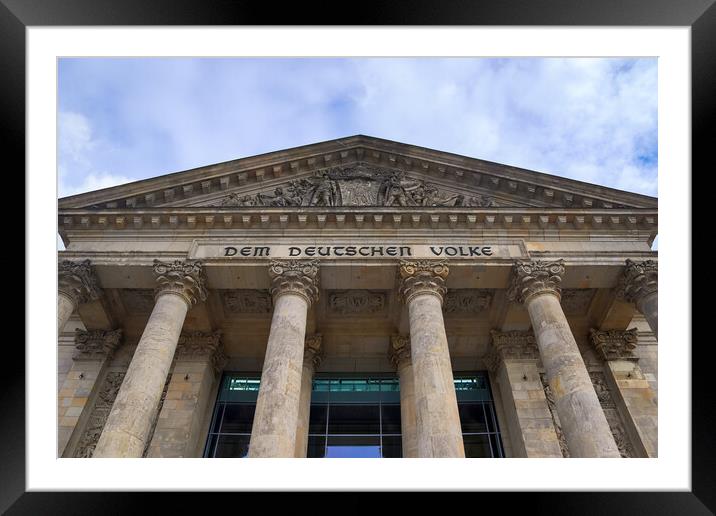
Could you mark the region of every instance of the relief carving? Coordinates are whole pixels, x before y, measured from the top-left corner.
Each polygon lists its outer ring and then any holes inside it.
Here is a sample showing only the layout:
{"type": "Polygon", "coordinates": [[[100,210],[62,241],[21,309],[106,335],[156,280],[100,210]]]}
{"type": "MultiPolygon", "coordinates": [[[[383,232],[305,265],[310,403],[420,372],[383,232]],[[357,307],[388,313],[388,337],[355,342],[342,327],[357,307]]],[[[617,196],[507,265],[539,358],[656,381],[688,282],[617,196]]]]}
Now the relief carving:
{"type": "Polygon", "coordinates": [[[534,335],[530,332],[515,331],[499,332],[495,330],[491,330],[491,345],[485,358],[485,361],[489,369],[494,373],[499,367],[503,361],[511,359],[520,359],[539,360],[539,352],[534,335]]]}
{"type": "Polygon", "coordinates": [[[475,314],[488,309],[493,297],[493,293],[488,291],[468,289],[452,289],[446,294],[443,309],[447,313],[466,313],[475,314]]]}
{"type": "Polygon", "coordinates": [[[386,307],[386,294],[383,292],[378,292],[366,290],[348,290],[344,291],[337,291],[329,293],[327,309],[329,313],[339,315],[353,315],[376,314],[384,311],[386,307]]]}
{"type": "Polygon", "coordinates": [[[101,330],[85,331],[80,329],[76,329],[75,334],[75,351],[73,355],[73,360],[103,360],[111,357],[113,353],[119,345],[122,335],[122,329],[110,331],[101,330]]]}
{"type": "Polygon", "coordinates": [[[622,458],[636,457],[634,451],[627,434],[621,417],[612,398],[610,391],[603,373],[599,372],[590,372],[589,375],[602,408],[622,458]]]}
{"type": "Polygon", "coordinates": [[[555,408],[555,402],[553,394],[546,377],[546,374],[540,372],[540,378],[553,422],[556,433],[558,438],[559,444],[563,457],[568,458],[570,455],[566,439],[561,428],[561,424],[555,408]]]}
{"type": "Polygon", "coordinates": [[[526,300],[535,295],[545,293],[555,294],[559,298],[561,294],[561,286],[562,276],[565,271],[564,260],[559,260],[552,262],[534,260],[532,261],[517,261],[513,266],[513,273],[511,285],[507,293],[508,299],[523,304],[526,300]]]}
{"type": "Polygon", "coordinates": [[[148,435],[142,455],[143,458],[147,456],[151,442],[155,432],[156,428],[157,421],[162,410],[164,401],[165,401],[172,375],[170,372],[167,377],[164,386],[157,408],[155,417],[148,435]]]}
{"type": "Polygon", "coordinates": [[[75,458],[90,458],[93,454],[100,436],[122,383],[125,373],[123,372],[109,372],[106,377],[88,420],[83,434],[79,441],[74,454],[75,458]]]}
{"type": "Polygon", "coordinates": [[[221,372],[226,361],[221,340],[222,331],[218,330],[210,333],[197,331],[193,332],[181,332],[175,353],[175,359],[179,361],[200,360],[210,360],[215,373],[221,372]]]}
{"type": "Polygon", "coordinates": [[[601,331],[594,329],[590,329],[590,341],[602,358],[607,361],[612,360],[619,360],[638,361],[638,357],[634,355],[633,351],[636,347],[638,338],[638,333],[637,328],[633,328],[625,331],[617,330],[611,330],[601,331]]]}
{"type": "Polygon", "coordinates": [[[270,313],[272,309],[272,298],[267,290],[248,290],[240,289],[234,290],[224,291],[222,296],[225,310],[231,313],[250,313],[254,314],[265,313],[270,313]]]}

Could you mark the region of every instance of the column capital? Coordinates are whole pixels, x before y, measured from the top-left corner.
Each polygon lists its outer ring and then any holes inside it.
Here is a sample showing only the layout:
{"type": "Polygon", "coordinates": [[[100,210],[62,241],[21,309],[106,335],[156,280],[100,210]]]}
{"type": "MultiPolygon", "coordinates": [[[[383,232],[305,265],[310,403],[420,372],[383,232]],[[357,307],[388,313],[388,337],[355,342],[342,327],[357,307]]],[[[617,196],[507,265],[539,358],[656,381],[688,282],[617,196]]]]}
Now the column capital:
{"type": "Polygon", "coordinates": [[[209,361],[217,375],[222,369],[226,362],[226,358],[221,340],[222,332],[219,330],[211,332],[181,332],[175,353],[175,357],[177,361],[209,361]]]}
{"type": "Polygon", "coordinates": [[[75,350],[73,354],[73,360],[77,361],[86,360],[103,360],[110,357],[120,344],[122,333],[122,329],[110,330],[99,330],[85,331],[80,329],[76,329],[75,334],[75,350]]]}
{"type": "Polygon", "coordinates": [[[555,261],[518,261],[513,264],[512,280],[507,295],[508,299],[516,301],[521,304],[525,304],[527,300],[536,295],[547,293],[555,295],[559,300],[561,297],[561,286],[562,276],[565,270],[564,261],[560,259],[555,261]]]}
{"type": "Polygon", "coordinates": [[[392,335],[390,338],[390,343],[388,353],[388,358],[395,369],[399,369],[402,364],[411,360],[411,356],[410,339],[409,335],[392,335]]]}
{"type": "Polygon", "coordinates": [[[532,332],[515,331],[501,332],[495,330],[491,330],[491,344],[485,360],[490,371],[495,372],[504,361],[510,359],[539,360],[539,351],[537,346],[535,337],[532,332]]]}
{"type": "Polygon", "coordinates": [[[646,296],[653,293],[657,293],[658,285],[658,263],[656,260],[634,261],[627,258],[626,266],[618,287],[618,295],[627,301],[637,303],[646,296]]]}
{"type": "Polygon", "coordinates": [[[399,265],[400,285],[400,294],[406,304],[414,297],[421,294],[428,294],[438,296],[442,305],[447,289],[445,286],[446,279],[449,273],[449,269],[447,261],[441,260],[421,260],[411,261],[401,260],[399,265]]]}
{"type": "Polygon", "coordinates": [[[303,362],[304,366],[312,368],[315,371],[320,365],[324,357],[324,354],[322,346],[322,334],[314,334],[305,336],[304,355],[303,362]]]}
{"type": "Polygon", "coordinates": [[[284,294],[292,294],[300,296],[305,299],[309,306],[313,303],[317,302],[319,298],[319,260],[271,260],[269,268],[269,275],[271,279],[271,287],[270,291],[274,301],[280,296],[284,294]]]}
{"type": "Polygon", "coordinates": [[[190,308],[198,302],[206,300],[207,296],[204,273],[201,261],[191,260],[184,261],[180,260],[176,260],[172,262],[165,262],[155,259],[153,269],[156,278],[155,299],[161,295],[168,294],[172,294],[180,296],[187,304],[190,308]]]}
{"type": "Polygon", "coordinates": [[[95,274],[91,265],[91,261],[88,259],[79,262],[75,261],[65,260],[59,263],[58,270],[58,291],[64,294],[74,301],[75,305],[98,299],[101,295],[101,291],[97,284],[97,279],[95,274]]]}
{"type": "Polygon", "coordinates": [[[589,335],[592,344],[600,355],[605,361],[620,360],[638,361],[638,357],[635,356],[633,352],[637,344],[638,337],[636,328],[625,330],[610,330],[602,331],[592,328],[589,335]]]}

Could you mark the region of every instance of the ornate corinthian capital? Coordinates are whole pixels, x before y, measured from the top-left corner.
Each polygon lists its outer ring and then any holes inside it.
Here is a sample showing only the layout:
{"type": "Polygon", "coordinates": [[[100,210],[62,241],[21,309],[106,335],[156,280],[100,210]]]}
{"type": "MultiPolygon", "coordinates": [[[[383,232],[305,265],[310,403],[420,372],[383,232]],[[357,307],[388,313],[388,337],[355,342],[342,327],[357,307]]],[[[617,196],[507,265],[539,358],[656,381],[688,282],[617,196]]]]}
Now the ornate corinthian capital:
{"type": "Polygon", "coordinates": [[[394,367],[398,369],[401,364],[411,359],[410,338],[408,335],[391,335],[390,344],[388,353],[388,357],[394,367]]]}
{"type": "Polygon", "coordinates": [[[496,371],[504,360],[511,359],[539,359],[539,352],[534,335],[530,332],[513,331],[505,332],[499,332],[495,330],[491,330],[491,346],[486,357],[486,363],[491,371],[496,371]]]}
{"type": "Polygon", "coordinates": [[[600,331],[595,329],[590,329],[590,340],[592,344],[605,361],[616,360],[625,360],[636,361],[639,359],[632,353],[637,344],[637,328],[623,331],[617,330],[600,331]]]}
{"type": "Polygon", "coordinates": [[[79,262],[65,260],[60,263],[58,269],[58,291],[73,299],[76,305],[100,298],[101,291],[98,287],[96,277],[92,269],[90,260],[86,260],[79,262]]]}
{"type": "Polygon", "coordinates": [[[516,301],[523,304],[531,297],[538,294],[547,293],[553,294],[560,298],[561,296],[561,283],[565,268],[563,259],[552,262],[540,261],[531,261],[525,262],[519,261],[514,263],[512,282],[507,294],[508,299],[516,301]]]}
{"type": "Polygon", "coordinates": [[[445,282],[449,272],[447,261],[422,260],[420,261],[400,261],[399,273],[401,280],[400,293],[406,304],[416,295],[425,294],[429,294],[437,296],[442,303],[447,290],[445,286],[445,282]]]}
{"type": "Polygon", "coordinates": [[[118,329],[110,331],[104,330],[99,330],[87,331],[76,329],[75,334],[75,351],[73,355],[73,360],[77,361],[82,360],[101,360],[109,358],[117,348],[120,343],[122,335],[122,330],[118,329]]]}
{"type": "Polygon", "coordinates": [[[216,374],[221,371],[226,361],[226,357],[223,351],[223,346],[221,340],[221,330],[211,332],[182,332],[178,342],[175,354],[175,358],[179,361],[210,361],[216,374]]]}
{"type": "Polygon", "coordinates": [[[201,261],[185,261],[177,260],[171,263],[163,262],[155,259],[153,269],[156,278],[157,286],[155,289],[155,299],[162,294],[170,293],[178,295],[184,299],[190,307],[199,301],[203,301],[207,298],[207,294],[201,261]]]}
{"type": "Polygon", "coordinates": [[[309,306],[313,303],[318,301],[319,297],[319,285],[318,266],[319,262],[316,260],[295,260],[277,261],[275,260],[270,262],[269,273],[272,283],[270,292],[275,301],[280,296],[287,293],[298,295],[304,298],[307,302],[309,306]]]}
{"type": "Polygon", "coordinates": [[[313,335],[307,335],[305,339],[304,356],[303,360],[304,366],[310,367],[315,371],[320,365],[323,359],[324,355],[322,347],[322,334],[315,334],[313,335]]]}
{"type": "Polygon", "coordinates": [[[654,260],[648,260],[637,262],[627,258],[625,271],[618,288],[619,295],[629,302],[638,303],[640,299],[650,294],[658,292],[658,262],[654,260]]]}

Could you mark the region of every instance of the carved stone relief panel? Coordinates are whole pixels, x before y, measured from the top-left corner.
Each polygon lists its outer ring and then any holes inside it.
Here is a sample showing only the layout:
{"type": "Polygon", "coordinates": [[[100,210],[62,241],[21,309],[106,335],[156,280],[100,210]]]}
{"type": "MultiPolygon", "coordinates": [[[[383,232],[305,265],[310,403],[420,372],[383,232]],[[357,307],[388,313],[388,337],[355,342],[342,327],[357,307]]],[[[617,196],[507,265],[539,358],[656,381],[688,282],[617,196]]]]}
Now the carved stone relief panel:
{"type": "Polygon", "coordinates": [[[475,314],[489,309],[492,300],[495,293],[487,290],[469,289],[450,289],[446,294],[443,305],[443,312],[451,314],[475,314]]]}
{"type": "Polygon", "coordinates": [[[345,290],[341,291],[329,291],[327,299],[327,313],[331,315],[372,315],[385,313],[387,309],[387,297],[386,292],[381,291],[361,290],[345,290]]]}
{"type": "Polygon", "coordinates": [[[590,377],[603,410],[617,445],[622,458],[635,457],[634,451],[628,436],[625,430],[624,424],[615,404],[612,397],[603,372],[590,372],[590,377]]]}
{"type": "Polygon", "coordinates": [[[556,411],[554,397],[550,386],[544,373],[540,373],[540,378],[548,405],[549,410],[551,414],[554,426],[559,442],[560,447],[563,457],[570,457],[570,455],[566,439],[561,428],[561,424],[556,411]]]}
{"type": "Polygon", "coordinates": [[[271,312],[272,308],[272,298],[268,290],[260,290],[241,289],[237,290],[227,290],[222,292],[222,299],[225,312],[229,313],[265,314],[271,312]]]}
{"type": "Polygon", "coordinates": [[[100,436],[110,412],[125,375],[125,372],[109,372],[106,377],[85,427],[84,433],[80,439],[74,453],[74,457],[81,458],[90,458],[93,454],[100,436]]]}
{"type": "Polygon", "coordinates": [[[561,296],[561,304],[565,315],[586,315],[592,300],[596,292],[596,289],[562,289],[561,296]]]}
{"type": "Polygon", "coordinates": [[[161,412],[168,390],[168,389],[172,376],[171,372],[167,377],[159,402],[155,417],[150,430],[149,434],[147,438],[143,452],[142,457],[147,457],[150,445],[156,429],[157,421],[161,412]]]}

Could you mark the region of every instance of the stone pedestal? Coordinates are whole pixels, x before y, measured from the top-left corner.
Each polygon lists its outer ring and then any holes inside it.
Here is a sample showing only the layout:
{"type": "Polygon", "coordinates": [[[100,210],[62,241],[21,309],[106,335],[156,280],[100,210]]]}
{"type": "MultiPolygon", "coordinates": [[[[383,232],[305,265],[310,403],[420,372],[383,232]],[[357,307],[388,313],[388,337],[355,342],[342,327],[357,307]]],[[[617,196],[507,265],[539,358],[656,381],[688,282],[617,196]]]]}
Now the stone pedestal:
{"type": "Polygon", "coordinates": [[[310,304],[318,300],[318,261],[272,261],[268,272],[272,279],[271,293],[274,298],[274,309],[263,367],[249,447],[249,457],[294,457],[296,453],[296,443],[303,365],[303,356],[307,314],[310,304]]]}
{"type": "Polygon", "coordinates": [[[402,450],[403,458],[413,458],[418,457],[418,449],[417,426],[415,394],[415,381],[411,359],[410,340],[409,336],[395,335],[390,338],[389,359],[398,372],[400,385],[401,430],[402,438],[402,450]]]}
{"type": "Polygon", "coordinates": [[[69,318],[76,309],[79,304],[99,298],[101,292],[97,284],[96,277],[92,270],[90,260],[85,260],[81,262],[66,261],[60,263],[58,269],[58,333],[62,330],[69,318]]]}
{"type": "Polygon", "coordinates": [[[296,434],[296,457],[304,459],[307,455],[307,451],[313,376],[323,359],[322,344],[322,336],[318,334],[305,337],[305,342],[302,373],[301,378],[301,385],[298,420],[296,434]]]}
{"type": "Polygon", "coordinates": [[[89,412],[97,397],[98,388],[104,378],[107,364],[116,348],[120,345],[122,330],[106,331],[102,330],[86,331],[77,329],[75,336],[75,349],[72,366],[65,379],[60,389],[58,397],[58,457],[75,456],[74,450],[81,438],[80,434],[85,427],[89,416],[89,412]]]}
{"type": "Polygon", "coordinates": [[[658,426],[657,397],[638,364],[638,359],[633,352],[637,344],[637,329],[622,331],[616,330],[600,331],[593,328],[590,332],[590,341],[605,362],[605,376],[624,424],[629,441],[633,446],[636,457],[658,457],[658,426]]]}
{"type": "Polygon", "coordinates": [[[188,309],[198,301],[207,299],[200,262],[176,262],[169,264],[155,261],[154,270],[158,285],[155,296],[155,306],[137,347],[94,453],[93,457],[141,457],[143,453],[157,414],[158,406],[188,309]]]}
{"type": "Polygon", "coordinates": [[[564,272],[563,261],[545,262],[516,262],[509,298],[525,304],[528,311],[549,385],[553,394],[557,412],[572,457],[621,457],[592,384],[587,370],[560,304],[561,278],[564,272]]]}
{"type": "Polygon", "coordinates": [[[638,262],[626,259],[626,267],[620,288],[622,295],[627,301],[635,303],[638,310],[643,314],[656,338],[658,339],[658,262],[654,260],[649,260],[638,262]]]}
{"type": "Polygon", "coordinates": [[[500,387],[505,414],[509,421],[510,433],[515,457],[563,457],[559,440],[544,391],[540,380],[538,367],[539,355],[534,336],[530,333],[517,331],[505,332],[491,331],[492,341],[487,357],[487,362],[491,373],[500,387]]]}
{"type": "Polygon", "coordinates": [[[152,438],[147,453],[147,457],[194,457],[198,455],[199,442],[204,436],[200,435],[201,425],[212,405],[210,395],[225,362],[221,341],[221,331],[211,333],[197,332],[181,333],[175,354],[175,361],[164,401],[156,421],[152,438]]]}
{"type": "Polygon", "coordinates": [[[418,457],[464,457],[465,453],[450,359],[442,312],[443,298],[446,292],[445,283],[449,270],[445,262],[426,261],[400,262],[401,296],[408,307],[411,345],[411,358],[414,370],[418,457]]]}

